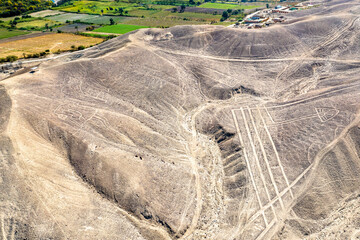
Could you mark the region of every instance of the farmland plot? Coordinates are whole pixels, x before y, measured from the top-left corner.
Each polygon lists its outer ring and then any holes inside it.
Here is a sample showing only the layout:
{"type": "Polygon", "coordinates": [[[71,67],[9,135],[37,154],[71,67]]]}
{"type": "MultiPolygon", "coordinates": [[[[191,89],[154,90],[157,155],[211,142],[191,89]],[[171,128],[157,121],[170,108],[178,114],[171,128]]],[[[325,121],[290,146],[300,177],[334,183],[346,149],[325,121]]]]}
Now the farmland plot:
{"type": "Polygon", "coordinates": [[[64,51],[71,50],[71,45],[76,47],[82,45],[86,47],[97,44],[103,41],[103,39],[64,33],[55,33],[31,38],[2,43],[0,43],[0,57],[5,57],[10,55],[14,55],[19,57],[23,57],[23,54],[31,54],[38,53],[42,52],[46,50],[50,50],[50,52],[64,51]]]}
{"type": "Polygon", "coordinates": [[[68,19],[70,21],[74,21],[78,20],[85,23],[98,24],[109,24],[110,22],[110,18],[111,18],[116,22],[114,23],[119,23],[129,19],[130,18],[118,16],[104,16],[96,15],[82,14],[70,13],[66,13],[64,14],[63,14],[47,17],[47,19],[65,23],[68,19]]]}
{"type": "Polygon", "coordinates": [[[122,24],[117,24],[119,25],[114,25],[102,27],[98,29],[94,30],[94,32],[101,32],[112,33],[125,34],[125,33],[133,31],[138,29],[145,28],[149,28],[146,26],[128,25],[122,24]]]}

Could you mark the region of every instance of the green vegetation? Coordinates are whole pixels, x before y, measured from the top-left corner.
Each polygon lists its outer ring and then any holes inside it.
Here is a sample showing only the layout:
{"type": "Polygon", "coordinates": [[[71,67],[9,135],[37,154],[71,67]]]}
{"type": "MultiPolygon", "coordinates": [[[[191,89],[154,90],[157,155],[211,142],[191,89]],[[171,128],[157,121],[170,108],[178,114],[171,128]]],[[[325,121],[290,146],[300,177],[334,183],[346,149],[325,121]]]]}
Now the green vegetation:
{"type": "Polygon", "coordinates": [[[236,10],[228,9],[225,11],[223,11],[222,16],[223,17],[219,20],[222,22],[226,20],[230,17],[234,15],[236,16],[237,15],[241,15],[237,17],[243,18],[244,14],[243,15],[244,10],[242,9],[236,10]]]}
{"type": "Polygon", "coordinates": [[[131,31],[143,28],[149,28],[146,26],[128,25],[123,24],[120,24],[116,25],[112,25],[99,28],[93,31],[96,32],[100,32],[113,33],[124,34],[131,31]]]}
{"type": "Polygon", "coordinates": [[[61,23],[54,21],[42,18],[34,18],[29,15],[24,15],[20,17],[11,18],[13,19],[1,23],[1,26],[10,29],[8,30],[12,30],[16,28],[22,30],[36,31],[47,30],[51,30],[53,27],[62,25],[61,24],[61,23]]]}
{"type": "MultiPolygon", "coordinates": [[[[82,45],[75,44],[76,40],[74,36],[81,37],[95,37],[99,41],[107,40],[116,36],[122,34],[138,29],[152,27],[165,28],[180,25],[215,24],[227,25],[231,24],[244,17],[244,9],[251,9],[259,7],[265,3],[240,3],[248,0],[241,0],[241,2],[216,2],[216,0],[60,0],[58,6],[53,6],[48,0],[0,0],[0,17],[3,16],[0,20],[0,39],[24,34],[36,31],[64,33],[69,35],[63,35],[62,42],[66,42],[67,47],[58,51],[50,51],[56,53],[72,50],[80,50],[82,45]],[[214,10],[208,8],[223,9],[225,10],[214,10]],[[73,45],[78,47],[70,48],[73,45]],[[46,10],[38,11],[45,8],[46,10]]],[[[22,44],[29,43],[29,48],[25,51],[20,44],[11,45],[11,52],[6,46],[0,54],[0,57],[5,57],[9,55],[13,55],[19,57],[26,57],[23,53],[29,54],[29,57],[38,57],[30,54],[38,54],[42,56],[38,51],[33,52],[34,45],[30,39],[22,44]]],[[[46,50],[50,47],[46,45],[46,50]]]]}
{"type": "Polygon", "coordinates": [[[26,31],[18,30],[14,29],[0,28],[0,39],[1,39],[17,36],[27,34],[30,32],[26,31]]]}
{"type": "Polygon", "coordinates": [[[37,30],[50,29],[50,28],[55,26],[60,25],[60,24],[54,21],[39,19],[35,19],[37,20],[30,21],[26,21],[17,23],[16,27],[20,29],[27,30],[37,30]]]}
{"type": "Polygon", "coordinates": [[[49,8],[53,5],[52,1],[44,0],[0,0],[0,17],[8,17],[18,15],[29,12],[38,11],[49,8]]]}
{"type": "Polygon", "coordinates": [[[240,5],[236,4],[218,3],[212,3],[208,2],[198,6],[202,8],[207,8],[224,9],[235,9],[233,10],[240,9],[252,9],[262,7],[258,5],[240,5]]]}
{"type": "Polygon", "coordinates": [[[124,24],[157,27],[169,27],[177,25],[215,24],[228,19],[234,21],[244,15],[241,10],[260,7],[258,3],[257,5],[218,3],[213,3],[207,2],[201,5],[204,0],[145,0],[117,0],[113,1],[107,0],[96,1],[84,0],[71,0],[53,9],[69,12],[68,15],[63,14],[47,17],[49,19],[62,22],[79,20],[80,22],[85,23],[109,25],[112,17],[114,21],[113,24],[124,24]],[[234,10],[226,17],[222,17],[223,12],[215,12],[209,9],[209,12],[198,12],[193,8],[198,6],[207,8],[230,9],[234,10]],[[189,6],[193,9],[186,10],[189,6]],[[117,19],[119,17],[122,19],[117,19]]]}
{"type": "Polygon", "coordinates": [[[67,2],[62,5],[58,7],[52,8],[54,9],[58,9],[63,11],[72,12],[82,13],[95,14],[105,14],[120,15],[119,7],[120,8],[124,10],[123,15],[126,15],[125,12],[136,8],[138,5],[134,3],[123,2],[109,1],[90,1],[84,0],[82,1],[73,1],[67,2]]]}
{"type": "Polygon", "coordinates": [[[0,58],[0,63],[9,62],[13,62],[19,59],[17,58],[19,57],[11,55],[9,56],[8,56],[4,58],[0,58]]]}
{"type": "Polygon", "coordinates": [[[81,33],[77,33],[77,35],[79,35],[91,37],[98,38],[102,38],[106,40],[116,37],[117,37],[117,35],[111,34],[104,34],[98,33],[100,34],[92,33],[85,32],[81,33]]]}

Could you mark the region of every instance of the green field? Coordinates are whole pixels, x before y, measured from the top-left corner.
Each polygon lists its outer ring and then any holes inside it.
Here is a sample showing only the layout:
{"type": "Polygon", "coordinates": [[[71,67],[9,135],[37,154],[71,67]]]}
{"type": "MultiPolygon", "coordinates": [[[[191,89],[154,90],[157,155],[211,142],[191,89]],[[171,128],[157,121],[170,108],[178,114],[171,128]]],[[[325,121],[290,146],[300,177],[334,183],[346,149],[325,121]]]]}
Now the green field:
{"type": "Polygon", "coordinates": [[[63,13],[65,14],[53,15],[55,16],[45,17],[48,19],[64,23],[68,20],[70,21],[74,21],[78,20],[85,23],[96,24],[109,24],[111,18],[116,22],[114,23],[119,23],[124,21],[130,19],[130,18],[118,16],[107,16],[93,15],[85,14],[67,13],[63,13]]]}
{"type": "Polygon", "coordinates": [[[147,26],[129,25],[121,24],[117,24],[119,25],[114,25],[102,27],[95,30],[92,32],[100,32],[113,33],[124,34],[131,31],[143,28],[148,28],[147,26]]]}
{"type": "Polygon", "coordinates": [[[40,29],[44,29],[46,24],[50,27],[57,25],[61,25],[58,22],[49,20],[38,19],[36,20],[20,22],[15,26],[18,28],[30,30],[40,29]]]}
{"type": "Polygon", "coordinates": [[[119,8],[123,9],[123,16],[149,17],[153,14],[168,9],[175,7],[172,5],[166,5],[144,4],[130,3],[126,2],[104,1],[89,1],[85,0],[83,1],[74,1],[59,7],[53,8],[56,9],[67,12],[79,13],[94,14],[102,15],[104,14],[109,15],[120,16],[119,8]]]}
{"type": "Polygon", "coordinates": [[[263,6],[257,5],[242,5],[234,4],[212,3],[208,2],[199,6],[199,7],[204,8],[225,9],[223,10],[230,9],[234,9],[232,10],[241,9],[250,9],[259,8],[263,6]]]}
{"type": "Polygon", "coordinates": [[[9,30],[5,28],[0,28],[0,39],[2,39],[16,36],[21,35],[27,34],[29,33],[28,31],[16,30],[9,30]]]}
{"type": "Polygon", "coordinates": [[[62,6],[53,8],[54,9],[58,9],[63,11],[72,12],[76,12],[92,14],[116,14],[115,7],[116,9],[120,8],[124,8],[124,10],[131,10],[134,8],[136,8],[137,4],[133,3],[119,2],[118,3],[114,1],[89,1],[85,0],[83,1],[73,1],[69,3],[67,3],[62,6]],[[114,10],[110,10],[110,6],[112,9],[114,10]]]}
{"type": "MultiPolygon", "coordinates": [[[[189,11],[181,12],[183,13],[168,11],[171,9],[182,4],[188,5],[188,1],[176,0],[142,1],[138,2],[127,0],[112,1],[108,0],[94,1],[84,0],[67,2],[60,6],[52,9],[62,10],[68,13],[46,17],[49,19],[61,22],[74,21],[78,20],[84,23],[109,25],[110,21],[110,17],[114,19],[115,23],[154,27],[169,27],[179,25],[189,25],[217,23],[220,21],[221,13],[216,15],[205,13],[198,13],[189,11]],[[153,3],[162,3],[158,5],[153,3]]],[[[218,3],[218,7],[224,9],[246,9],[258,7],[253,5],[248,5],[226,4],[218,3]]],[[[209,7],[216,7],[216,3],[210,3],[209,7]],[[215,4],[215,6],[210,5],[215,4]]]]}

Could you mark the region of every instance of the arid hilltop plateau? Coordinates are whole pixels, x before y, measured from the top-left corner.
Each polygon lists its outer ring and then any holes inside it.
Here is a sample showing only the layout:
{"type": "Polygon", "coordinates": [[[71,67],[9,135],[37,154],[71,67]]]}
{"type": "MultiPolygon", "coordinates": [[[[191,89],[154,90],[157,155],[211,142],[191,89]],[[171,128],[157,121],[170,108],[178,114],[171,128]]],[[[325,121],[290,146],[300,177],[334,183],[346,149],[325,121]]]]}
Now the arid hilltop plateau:
{"type": "Polygon", "coordinates": [[[267,239],[360,239],[360,4],[358,0],[332,0],[319,2],[319,6],[289,14],[288,22],[261,29],[242,29],[211,25],[199,26],[179,26],[166,29],[143,29],[123,35],[91,48],[42,62],[35,71],[26,71],[0,80],[0,234],[2,239],[175,239],[244,240],[267,239]]]}

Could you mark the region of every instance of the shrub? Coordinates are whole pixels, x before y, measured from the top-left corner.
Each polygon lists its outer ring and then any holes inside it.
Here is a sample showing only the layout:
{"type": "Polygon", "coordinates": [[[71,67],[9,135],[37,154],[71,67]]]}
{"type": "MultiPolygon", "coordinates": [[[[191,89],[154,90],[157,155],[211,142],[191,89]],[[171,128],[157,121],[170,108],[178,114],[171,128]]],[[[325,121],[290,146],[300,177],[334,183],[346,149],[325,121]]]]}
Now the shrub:
{"type": "Polygon", "coordinates": [[[85,49],[85,46],[81,45],[79,47],[78,45],[78,50],[81,50],[85,49]]]}
{"type": "Polygon", "coordinates": [[[6,59],[7,62],[13,62],[17,60],[19,58],[17,56],[11,55],[9,56],[7,56],[6,59]]]}

